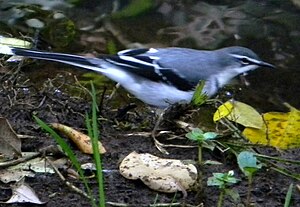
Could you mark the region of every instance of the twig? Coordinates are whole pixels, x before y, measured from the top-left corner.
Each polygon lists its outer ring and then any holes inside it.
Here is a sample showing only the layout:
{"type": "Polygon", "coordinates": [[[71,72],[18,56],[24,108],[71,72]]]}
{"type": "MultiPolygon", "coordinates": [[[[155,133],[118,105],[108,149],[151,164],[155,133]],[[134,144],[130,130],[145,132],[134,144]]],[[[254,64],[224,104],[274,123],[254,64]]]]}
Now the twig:
{"type": "Polygon", "coordinates": [[[47,162],[48,162],[55,172],[59,177],[70,189],[83,196],[89,199],[91,198],[85,193],[85,192],[73,185],[68,181],[65,178],[56,167],[52,162],[53,161],[49,160],[46,156],[45,158],[47,162]]]}
{"type": "Polygon", "coordinates": [[[17,134],[17,137],[21,139],[37,139],[38,137],[37,136],[25,135],[21,134],[17,134]]]}
{"type": "Polygon", "coordinates": [[[41,153],[40,152],[36,152],[36,153],[29,155],[25,157],[22,157],[18,159],[14,160],[1,163],[0,164],[0,168],[3,168],[16,165],[27,161],[35,158],[41,155],[41,153]]]}

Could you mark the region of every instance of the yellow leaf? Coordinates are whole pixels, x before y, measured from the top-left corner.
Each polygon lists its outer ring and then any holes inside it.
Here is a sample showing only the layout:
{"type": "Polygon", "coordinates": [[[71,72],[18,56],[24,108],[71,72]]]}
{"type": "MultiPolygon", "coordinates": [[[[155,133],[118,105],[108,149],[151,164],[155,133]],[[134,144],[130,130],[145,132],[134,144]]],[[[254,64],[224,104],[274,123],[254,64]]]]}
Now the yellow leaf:
{"type": "MultiPolygon", "coordinates": [[[[51,127],[58,130],[73,141],[82,152],[88,154],[93,154],[93,151],[90,137],[72,128],[62,124],[57,123],[53,123],[49,125],[53,126],[51,127]]],[[[106,149],[105,149],[100,141],[98,141],[99,151],[102,155],[103,154],[106,152],[106,149]]]]}
{"type": "Polygon", "coordinates": [[[300,147],[300,111],[292,107],[290,113],[270,112],[263,115],[265,122],[262,129],[259,130],[257,129],[246,128],[243,132],[243,135],[253,143],[263,144],[264,145],[273,146],[278,148],[283,149],[295,148],[300,147]]]}
{"type": "Polygon", "coordinates": [[[241,102],[235,101],[229,101],[224,104],[220,106],[214,115],[214,121],[218,120],[225,117],[230,120],[242,125],[246,127],[250,127],[258,129],[262,128],[263,124],[263,120],[261,115],[252,107],[251,106],[241,102]]]}
{"type": "Polygon", "coordinates": [[[231,101],[227,101],[227,102],[218,107],[217,111],[214,113],[213,120],[214,122],[218,121],[223,118],[227,116],[232,112],[233,106],[232,102],[231,101]]]}

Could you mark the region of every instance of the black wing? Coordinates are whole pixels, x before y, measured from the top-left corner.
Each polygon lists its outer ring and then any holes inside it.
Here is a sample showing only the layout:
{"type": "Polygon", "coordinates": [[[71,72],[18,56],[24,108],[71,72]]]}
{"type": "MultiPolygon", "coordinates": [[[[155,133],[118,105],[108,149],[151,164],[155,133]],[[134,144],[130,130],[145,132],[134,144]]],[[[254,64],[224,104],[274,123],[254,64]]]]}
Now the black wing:
{"type": "Polygon", "coordinates": [[[137,75],[151,80],[157,82],[163,82],[173,86],[180,90],[187,91],[193,90],[196,86],[194,84],[180,76],[174,69],[170,68],[164,68],[159,65],[157,61],[160,57],[155,57],[155,53],[150,55],[146,53],[150,50],[148,49],[135,49],[131,50],[127,50],[119,52],[117,56],[108,56],[104,58],[107,61],[119,66],[128,71],[137,75]]]}

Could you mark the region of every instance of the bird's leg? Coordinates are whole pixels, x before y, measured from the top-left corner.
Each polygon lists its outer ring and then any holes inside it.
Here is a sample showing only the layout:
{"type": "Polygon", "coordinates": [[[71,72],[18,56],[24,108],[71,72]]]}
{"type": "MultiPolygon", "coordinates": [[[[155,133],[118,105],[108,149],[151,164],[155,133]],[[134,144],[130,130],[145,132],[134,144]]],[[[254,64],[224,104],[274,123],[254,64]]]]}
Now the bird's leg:
{"type": "Polygon", "coordinates": [[[190,104],[181,103],[177,103],[169,106],[166,108],[162,110],[160,109],[156,110],[156,113],[158,116],[157,120],[151,134],[157,148],[163,153],[168,154],[167,150],[164,149],[164,147],[169,146],[171,145],[166,145],[158,141],[156,138],[157,133],[158,129],[162,123],[162,122],[166,120],[171,121],[177,120],[182,114],[182,112],[186,112],[190,107],[190,104]]]}
{"type": "Polygon", "coordinates": [[[159,151],[165,154],[169,154],[165,148],[164,150],[163,144],[156,139],[156,133],[158,129],[164,118],[164,116],[166,112],[169,109],[167,108],[162,110],[157,108],[156,113],[158,116],[157,120],[156,121],[155,125],[151,133],[151,135],[154,141],[155,145],[159,151]]]}
{"type": "Polygon", "coordinates": [[[115,94],[116,92],[120,87],[120,83],[117,83],[114,88],[107,100],[111,100],[115,94]]]}
{"type": "Polygon", "coordinates": [[[156,132],[158,129],[163,120],[164,115],[167,109],[162,109],[164,110],[158,109],[157,108],[155,112],[157,116],[157,119],[154,127],[152,131],[152,137],[155,137],[156,133],[156,132]]]}

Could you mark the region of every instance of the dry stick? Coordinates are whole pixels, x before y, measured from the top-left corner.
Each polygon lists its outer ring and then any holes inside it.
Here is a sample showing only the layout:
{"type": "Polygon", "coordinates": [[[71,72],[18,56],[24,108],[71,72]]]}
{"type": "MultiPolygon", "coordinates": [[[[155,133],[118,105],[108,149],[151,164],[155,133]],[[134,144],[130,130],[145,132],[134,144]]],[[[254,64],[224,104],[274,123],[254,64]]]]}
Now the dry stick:
{"type": "Polygon", "coordinates": [[[40,156],[44,154],[46,154],[44,153],[48,151],[46,150],[52,150],[50,149],[54,146],[53,145],[49,145],[51,146],[48,146],[44,148],[43,148],[38,152],[30,154],[31,155],[24,156],[15,160],[13,160],[5,162],[0,163],[0,168],[3,168],[16,165],[30,160],[40,156]]]}
{"type": "Polygon", "coordinates": [[[83,196],[89,199],[90,199],[90,198],[85,192],[73,185],[68,181],[65,178],[59,171],[53,163],[46,157],[45,158],[46,160],[51,166],[55,172],[59,177],[70,189],[83,196]]]}
{"type": "Polygon", "coordinates": [[[91,92],[85,87],[81,84],[77,78],[77,76],[74,76],[75,82],[79,87],[80,88],[84,91],[91,96],[91,92]]]}
{"type": "MultiPolygon", "coordinates": [[[[168,207],[183,206],[182,203],[178,203],[178,202],[176,203],[163,203],[149,204],[151,205],[147,204],[141,204],[138,206],[142,206],[159,207],[168,207]]],[[[124,203],[110,202],[105,202],[108,204],[112,206],[121,207],[128,207],[132,205],[124,203]]],[[[184,204],[185,207],[204,207],[203,203],[200,204],[195,206],[196,205],[184,204]]]]}
{"type": "Polygon", "coordinates": [[[40,108],[45,102],[47,97],[45,96],[44,95],[41,101],[37,107],[38,108],[40,108]]]}
{"type": "MultiPolygon", "coordinates": [[[[178,206],[182,206],[182,204],[180,203],[159,203],[155,204],[149,204],[151,205],[145,204],[141,204],[138,206],[142,207],[144,206],[157,207],[167,207],[178,206]]],[[[108,204],[112,206],[121,207],[128,207],[132,205],[124,203],[110,202],[105,202],[108,204]]],[[[193,207],[195,207],[194,205],[193,207]]]]}
{"type": "Polygon", "coordinates": [[[125,203],[110,202],[109,202],[109,201],[105,203],[112,206],[121,207],[127,207],[130,205],[125,203]]]}
{"type": "Polygon", "coordinates": [[[36,153],[29,155],[25,157],[22,157],[16,160],[9,161],[1,163],[0,164],[0,168],[3,168],[16,165],[27,161],[35,158],[40,156],[41,154],[40,152],[36,152],[36,153]]]}
{"type": "Polygon", "coordinates": [[[17,134],[17,137],[21,139],[36,139],[39,137],[30,135],[17,134]]]}
{"type": "Polygon", "coordinates": [[[246,139],[242,134],[240,130],[232,123],[226,118],[222,119],[220,121],[221,125],[222,124],[228,128],[228,129],[232,131],[235,136],[239,138],[243,138],[246,139]]]}

